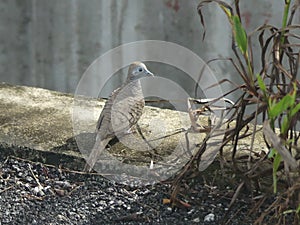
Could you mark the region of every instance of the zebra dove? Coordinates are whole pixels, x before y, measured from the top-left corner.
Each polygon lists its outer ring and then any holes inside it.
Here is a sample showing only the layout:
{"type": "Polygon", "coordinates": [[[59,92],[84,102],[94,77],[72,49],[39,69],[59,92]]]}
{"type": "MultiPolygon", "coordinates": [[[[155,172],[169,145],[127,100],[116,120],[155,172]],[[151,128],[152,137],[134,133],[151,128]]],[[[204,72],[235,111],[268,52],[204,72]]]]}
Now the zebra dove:
{"type": "Polygon", "coordinates": [[[109,142],[111,140],[115,137],[123,134],[127,132],[131,127],[137,123],[142,113],[145,104],[140,81],[139,79],[143,77],[154,76],[147,68],[144,63],[140,62],[133,62],[129,67],[126,82],[120,87],[113,91],[106,102],[104,107],[99,117],[96,128],[96,140],[91,152],[88,158],[85,166],[83,171],[89,172],[92,170],[99,157],[101,153],[109,142]]]}

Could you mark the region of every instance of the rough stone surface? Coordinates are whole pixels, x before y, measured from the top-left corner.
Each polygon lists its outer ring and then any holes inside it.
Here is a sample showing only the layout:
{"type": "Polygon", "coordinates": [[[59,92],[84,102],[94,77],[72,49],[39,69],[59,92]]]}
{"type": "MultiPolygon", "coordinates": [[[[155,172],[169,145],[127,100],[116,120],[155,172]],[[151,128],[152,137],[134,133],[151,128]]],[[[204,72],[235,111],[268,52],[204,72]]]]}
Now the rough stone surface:
{"type": "MultiPolygon", "coordinates": [[[[74,160],[80,161],[82,154],[78,151],[77,144],[83,150],[92,146],[97,119],[104,104],[101,100],[77,96],[74,100],[74,96],[70,95],[38,88],[21,86],[14,86],[2,83],[0,86],[0,142],[6,145],[23,146],[36,151],[36,154],[32,153],[24,153],[26,157],[44,158],[49,164],[60,162],[65,162],[64,166],[70,167],[74,169],[74,160]],[[53,162],[49,161],[47,154],[58,157],[53,162]],[[71,160],[68,165],[66,158],[71,160]]],[[[145,135],[151,139],[159,139],[152,142],[152,145],[157,146],[158,150],[173,149],[181,141],[185,139],[184,133],[172,135],[176,131],[189,128],[190,124],[188,116],[186,113],[169,110],[150,107],[145,107],[143,116],[140,120],[139,124],[145,135]],[[162,138],[166,135],[171,135],[166,138],[162,138]]],[[[196,146],[202,140],[203,134],[199,134],[194,139],[193,146],[196,146]]],[[[121,151],[117,148],[123,149],[127,147],[123,145],[114,145],[115,152],[121,151]]],[[[18,153],[18,157],[23,152],[15,151],[10,154],[18,153]]],[[[190,138],[196,135],[191,134],[190,138]]]]}
{"type": "MultiPolygon", "coordinates": [[[[184,195],[179,198],[189,203],[192,207],[182,208],[173,208],[168,204],[163,204],[163,200],[170,197],[169,192],[170,184],[159,184],[144,186],[134,186],[117,184],[94,174],[81,174],[74,171],[63,170],[56,167],[35,163],[14,158],[0,158],[0,224],[116,224],[220,224],[225,221],[229,221],[231,225],[240,224],[252,224],[256,215],[247,215],[247,210],[255,205],[250,195],[243,195],[243,199],[236,202],[227,216],[228,208],[234,190],[229,187],[222,191],[216,186],[205,185],[201,179],[190,188],[183,191],[184,195]],[[212,215],[213,220],[207,221],[207,215],[212,215]]],[[[4,149],[1,145],[0,151],[4,149]]]]}

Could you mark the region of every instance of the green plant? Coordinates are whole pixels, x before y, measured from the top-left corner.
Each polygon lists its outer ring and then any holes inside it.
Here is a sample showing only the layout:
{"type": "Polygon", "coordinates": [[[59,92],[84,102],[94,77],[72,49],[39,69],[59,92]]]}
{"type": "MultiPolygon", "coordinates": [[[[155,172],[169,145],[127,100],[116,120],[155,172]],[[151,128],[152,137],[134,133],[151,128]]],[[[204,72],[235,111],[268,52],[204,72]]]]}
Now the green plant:
{"type": "MultiPolygon", "coordinates": [[[[294,118],[300,109],[300,103],[296,104],[296,95],[297,91],[296,84],[293,85],[293,90],[277,102],[276,103],[277,99],[272,99],[272,97],[268,95],[267,89],[260,75],[258,73],[257,78],[258,84],[260,88],[263,93],[263,98],[265,102],[267,102],[268,107],[267,108],[267,112],[271,127],[274,131],[275,125],[275,121],[278,120],[279,116],[282,116],[283,120],[280,127],[280,133],[281,137],[286,137],[294,118]]],[[[274,146],[270,151],[268,157],[273,159],[273,181],[274,193],[277,193],[277,177],[276,175],[279,167],[282,160],[282,156],[274,146]]],[[[290,144],[292,140],[289,140],[286,144],[290,144]]]]}
{"type": "MultiPolygon", "coordinates": [[[[289,177],[290,168],[296,169],[297,165],[296,160],[299,160],[299,148],[297,144],[300,136],[297,130],[297,124],[300,119],[300,103],[299,92],[300,84],[297,78],[300,58],[299,43],[300,38],[296,31],[300,28],[299,24],[293,24],[293,18],[300,4],[300,0],[294,0],[293,5],[291,0],[282,1],[284,7],[281,27],[277,27],[267,24],[263,24],[254,31],[248,34],[242,23],[239,5],[239,0],[235,0],[233,7],[224,1],[216,0],[203,0],[198,6],[198,11],[204,31],[204,39],[206,27],[202,10],[207,4],[216,3],[226,15],[231,26],[232,36],[232,50],[234,54],[234,58],[228,58],[224,59],[231,62],[237,73],[243,80],[244,83],[239,85],[234,89],[225,94],[224,97],[228,94],[241,89],[242,93],[235,105],[230,111],[230,116],[228,122],[228,128],[231,121],[236,121],[235,127],[227,130],[223,144],[220,149],[222,155],[222,147],[231,142],[233,143],[232,157],[232,161],[227,163],[227,165],[232,165],[235,172],[242,176],[243,180],[242,184],[256,183],[260,183],[266,176],[271,176],[273,180],[273,192],[278,194],[278,171],[289,178],[285,185],[300,192],[300,187],[295,185],[299,178],[299,171],[293,172],[293,177],[289,177]],[[265,121],[263,129],[265,136],[265,142],[269,149],[269,154],[265,157],[257,157],[253,156],[252,151],[253,144],[256,133],[259,129],[256,125],[258,120],[258,115],[265,121]],[[244,138],[252,135],[252,143],[250,147],[247,167],[240,166],[239,159],[236,154],[238,150],[238,143],[244,138]],[[256,34],[261,51],[261,66],[254,65],[252,46],[252,39],[256,34]],[[257,168],[264,168],[263,164],[272,163],[272,170],[267,169],[257,170],[257,168]],[[254,129],[250,133],[249,124],[251,121],[254,125],[254,129]],[[252,105],[256,105],[255,110],[249,108],[252,105]],[[296,150],[297,154],[292,154],[292,150],[296,150]],[[279,129],[278,133],[276,127],[279,129]]],[[[299,204],[296,204],[292,201],[280,201],[285,198],[278,198],[270,208],[270,212],[276,208],[280,216],[279,224],[283,216],[284,208],[289,208],[287,202],[293,202],[296,212],[299,212],[299,204]]],[[[227,79],[223,79],[219,84],[226,82],[234,83],[227,79]]],[[[288,199],[295,197],[297,195],[290,195],[286,194],[288,199]]],[[[213,59],[208,63],[217,61],[219,59],[213,59]]],[[[264,215],[263,216],[257,221],[262,222],[264,215]]],[[[240,191],[240,187],[236,190],[240,191]]],[[[284,189],[282,193],[286,193],[284,189]]]]}

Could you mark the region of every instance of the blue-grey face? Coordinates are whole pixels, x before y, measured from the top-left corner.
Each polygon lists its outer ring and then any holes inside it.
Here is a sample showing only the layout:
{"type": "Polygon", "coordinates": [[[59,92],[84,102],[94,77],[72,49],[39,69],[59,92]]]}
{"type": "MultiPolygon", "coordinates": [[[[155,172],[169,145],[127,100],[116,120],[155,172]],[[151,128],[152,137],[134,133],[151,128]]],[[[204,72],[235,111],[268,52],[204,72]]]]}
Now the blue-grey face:
{"type": "Polygon", "coordinates": [[[139,79],[143,77],[152,76],[154,76],[147,68],[145,64],[140,62],[135,62],[131,64],[129,68],[128,75],[129,80],[131,81],[139,79]]]}

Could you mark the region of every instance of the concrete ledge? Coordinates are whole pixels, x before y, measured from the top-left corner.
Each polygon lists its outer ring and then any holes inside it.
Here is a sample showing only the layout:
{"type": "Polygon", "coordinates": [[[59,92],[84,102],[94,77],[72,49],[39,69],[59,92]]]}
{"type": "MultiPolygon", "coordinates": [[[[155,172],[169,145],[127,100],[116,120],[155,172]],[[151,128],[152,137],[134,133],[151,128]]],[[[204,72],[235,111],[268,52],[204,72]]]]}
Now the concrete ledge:
{"type": "MultiPolygon", "coordinates": [[[[85,161],[83,155],[88,155],[93,145],[95,136],[94,132],[98,117],[104,104],[103,100],[91,98],[74,96],[70,94],[66,94],[34,87],[16,86],[0,83],[0,156],[6,156],[13,155],[27,159],[70,168],[81,170],[85,161]],[[74,98],[78,102],[74,108],[74,98]]],[[[174,135],[177,131],[189,128],[191,124],[187,113],[151,107],[145,107],[143,116],[138,123],[146,139],[151,141],[151,145],[156,147],[156,153],[164,158],[163,163],[172,165],[172,161],[174,157],[184,161],[190,158],[190,154],[185,154],[182,149],[186,144],[185,133],[178,133],[174,135]]],[[[147,164],[152,160],[149,154],[149,148],[144,144],[139,143],[134,140],[129,139],[122,143],[111,143],[111,147],[109,151],[114,157],[123,162],[136,165],[147,164]],[[137,151],[133,150],[124,145],[126,141],[139,150],[137,151]]],[[[218,152],[216,141],[212,138],[208,144],[205,152],[202,156],[199,170],[205,170],[215,157],[218,152]]],[[[206,134],[200,133],[193,134],[189,133],[190,151],[197,150],[204,138],[206,134]]],[[[262,152],[267,152],[263,139],[262,132],[258,132],[255,137],[253,150],[258,153],[262,152]]],[[[249,154],[251,136],[247,139],[242,139],[239,144],[238,154],[245,155],[249,154]]],[[[207,124],[207,117],[204,117],[197,121],[201,124],[207,124]]],[[[225,151],[230,153],[232,146],[226,145],[225,151]]],[[[249,123],[250,130],[254,127],[249,123]]]]}
{"type": "MultiPolygon", "coordinates": [[[[76,169],[80,168],[83,161],[81,152],[79,152],[74,138],[83,135],[80,139],[85,141],[87,145],[93,146],[94,131],[97,119],[104,104],[104,101],[97,99],[91,99],[83,98],[80,105],[86,112],[90,112],[92,116],[87,116],[83,111],[83,117],[78,121],[82,130],[73,130],[73,120],[72,122],[74,95],[66,94],[34,87],[17,86],[1,83],[0,86],[0,143],[2,143],[2,154],[20,156],[32,160],[37,160],[52,164],[59,164],[76,169]]],[[[190,125],[188,114],[165,109],[161,109],[150,107],[145,107],[144,114],[139,123],[146,136],[151,136],[152,139],[158,139],[166,135],[174,133],[177,129],[188,128],[190,125]]],[[[158,151],[167,151],[175,146],[186,137],[182,133],[158,140],[151,143],[157,146],[158,151]]],[[[112,151],[118,152],[118,154],[126,149],[123,145],[117,144],[112,147],[112,151]]],[[[203,135],[196,134],[194,146],[201,142],[203,135]]],[[[132,153],[132,158],[143,158],[133,153],[132,153]]]]}
{"type": "Polygon", "coordinates": [[[72,142],[73,133],[71,116],[72,110],[73,96],[68,94],[61,93],[38,88],[22,86],[17,86],[1,83],[0,86],[0,130],[1,156],[7,156],[12,155],[35,161],[40,161],[45,163],[59,165],[59,164],[70,165],[75,169],[77,164],[81,166],[82,162],[79,152],[73,147],[68,149],[68,140],[72,142]]]}
{"type": "Polygon", "coordinates": [[[70,95],[38,88],[19,86],[14,86],[2,83],[0,86],[0,127],[1,131],[0,136],[0,141],[8,144],[12,144],[42,150],[48,150],[54,147],[65,144],[65,141],[72,136],[71,106],[74,98],[70,95]]]}

